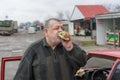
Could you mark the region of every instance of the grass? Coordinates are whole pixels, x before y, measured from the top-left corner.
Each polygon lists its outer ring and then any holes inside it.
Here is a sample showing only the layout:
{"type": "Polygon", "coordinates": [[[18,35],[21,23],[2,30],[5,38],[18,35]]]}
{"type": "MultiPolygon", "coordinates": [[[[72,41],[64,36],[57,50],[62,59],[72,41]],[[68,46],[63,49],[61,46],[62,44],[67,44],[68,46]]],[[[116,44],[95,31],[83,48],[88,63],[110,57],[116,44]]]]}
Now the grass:
{"type": "Polygon", "coordinates": [[[82,41],[82,45],[85,46],[90,46],[95,45],[95,41],[82,41]]]}

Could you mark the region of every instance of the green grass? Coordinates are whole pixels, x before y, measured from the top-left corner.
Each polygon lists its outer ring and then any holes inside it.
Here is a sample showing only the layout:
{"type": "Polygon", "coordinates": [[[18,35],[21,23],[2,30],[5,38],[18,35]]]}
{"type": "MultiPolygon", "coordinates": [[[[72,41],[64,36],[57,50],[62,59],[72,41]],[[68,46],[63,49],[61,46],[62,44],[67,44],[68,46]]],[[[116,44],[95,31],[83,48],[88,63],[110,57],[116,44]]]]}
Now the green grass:
{"type": "Polygon", "coordinates": [[[95,41],[82,41],[82,45],[85,46],[90,46],[95,45],[95,41]]]}

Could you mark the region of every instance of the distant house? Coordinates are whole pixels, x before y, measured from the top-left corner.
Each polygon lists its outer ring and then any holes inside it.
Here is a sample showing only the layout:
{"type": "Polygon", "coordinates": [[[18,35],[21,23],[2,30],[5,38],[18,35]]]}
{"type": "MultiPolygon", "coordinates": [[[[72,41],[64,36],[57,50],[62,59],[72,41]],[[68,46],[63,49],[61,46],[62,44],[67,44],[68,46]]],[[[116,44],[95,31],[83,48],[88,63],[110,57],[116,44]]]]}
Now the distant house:
{"type": "Polygon", "coordinates": [[[71,34],[69,35],[74,35],[74,30],[73,23],[67,20],[62,20],[62,22],[64,30],[69,32],[71,34]]]}
{"type": "MultiPolygon", "coordinates": [[[[95,30],[96,30],[96,24],[95,15],[100,14],[108,13],[109,12],[104,6],[100,5],[75,5],[75,6],[72,13],[70,20],[74,23],[74,30],[76,25],[77,25],[81,26],[79,27],[83,29],[83,30],[87,30],[91,33],[87,34],[88,35],[94,35],[95,37],[95,33],[92,32],[95,30]]],[[[86,35],[86,33],[84,34],[86,35]]]]}
{"type": "Polygon", "coordinates": [[[120,47],[120,12],[112,12],[104,14],[99,14],[95,16],[96,20],[96,28],[97,26],[96,33],[96,44],[101,45],[110,44],[119,45],[120,47]],[[115,35],[117,36],[114,36],[115,35]]]}

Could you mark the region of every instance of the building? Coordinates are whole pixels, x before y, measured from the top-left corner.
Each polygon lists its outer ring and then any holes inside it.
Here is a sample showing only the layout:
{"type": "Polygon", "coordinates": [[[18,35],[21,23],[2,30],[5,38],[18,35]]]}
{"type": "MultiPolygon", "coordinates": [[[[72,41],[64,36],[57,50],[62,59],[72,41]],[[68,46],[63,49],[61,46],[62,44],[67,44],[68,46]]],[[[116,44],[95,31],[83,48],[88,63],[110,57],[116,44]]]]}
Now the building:
{"type": "Polygon", "coordinates": [[[73,22],[71,22],[67,20],[62,20],[63,27],[65,31],[68,31],[70,35],[74,35],[74,31],[73,22]]]}
{"type": "Polygon", "coordinates": [[[111,44],[115,44],[116,46],[116,44],[120,46],[120,36],[119,38],[120,34],[119,36],[120,32],[120,12],[110,12],[112,13],[100,14],[99,14],[95,16],[96,20],[96,29],[97,27],[96,32],[97,32],[96,35],[96,43],[99,45],[111,44]],[[115,35],[117,36],[114,36],[115,35]]]}
{"type": "Polygon", "coordinates": [[[109,12],[104,6],[100,5],[75,5],[75,6],[72,13],[70,20],[74,23],[74,28],[75,30],[75,26],[79,26],[80,28],[80,29],[84,30],[86,36],[87,34],[89,36],[90,34],[92,38],[93,37],[95,36],[96,24],[95,15],[98,14],[108,13],[109,12]]]}

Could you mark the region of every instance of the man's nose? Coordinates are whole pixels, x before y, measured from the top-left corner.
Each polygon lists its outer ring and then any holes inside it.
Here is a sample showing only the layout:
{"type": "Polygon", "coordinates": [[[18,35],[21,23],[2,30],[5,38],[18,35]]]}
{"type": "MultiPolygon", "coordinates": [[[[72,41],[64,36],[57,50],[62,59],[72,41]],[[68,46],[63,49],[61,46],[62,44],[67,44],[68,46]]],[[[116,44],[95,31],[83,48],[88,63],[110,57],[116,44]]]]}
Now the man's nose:
{"type": "Polygon", "coordinates": [[[63,28],[61,27],[59,27],[59,31],[63,31],[63,28]]]}

